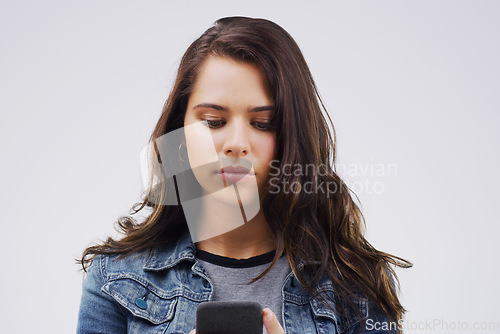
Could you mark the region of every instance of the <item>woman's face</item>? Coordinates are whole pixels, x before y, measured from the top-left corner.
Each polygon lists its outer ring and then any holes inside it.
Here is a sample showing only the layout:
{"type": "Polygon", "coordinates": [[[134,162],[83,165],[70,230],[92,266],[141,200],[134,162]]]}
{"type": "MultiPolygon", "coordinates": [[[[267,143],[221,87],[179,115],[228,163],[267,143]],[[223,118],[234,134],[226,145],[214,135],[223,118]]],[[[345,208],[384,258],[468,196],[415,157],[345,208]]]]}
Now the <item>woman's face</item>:
{"type": "Polygon", "coordinates": [[[236,61],[228,57],[217,57],[211,56],[203,63],[193,90],[189,98],[184,121],[187,148],[190,163],[197,179],[206,193],[213,193],[232,184],[236,184],[241,201],[250,200],[256,196],[262,197],[262,191],[267,181],[271,161],[274,157],[276,143],[274,131],[270,128],[273,112],[274,104],[266,85],[264,76],[255,65],[236,61]],[[212,140],[215,151],[208,149],[206,144],[212,140]],[[239,168],[232,170],[229,166],[239,168]]]}

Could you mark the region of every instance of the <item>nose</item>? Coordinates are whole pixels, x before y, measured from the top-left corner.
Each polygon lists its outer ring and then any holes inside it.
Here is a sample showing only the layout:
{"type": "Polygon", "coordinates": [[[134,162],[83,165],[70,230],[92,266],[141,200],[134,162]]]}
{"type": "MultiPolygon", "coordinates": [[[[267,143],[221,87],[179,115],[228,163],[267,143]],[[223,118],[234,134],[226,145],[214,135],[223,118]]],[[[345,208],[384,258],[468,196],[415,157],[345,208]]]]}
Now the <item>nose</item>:
{"type": "Polygon", "coordinates": [[[236,119],[225,126],[227,131],[224,140],[223,151],[226,156],[234,159],[246,156],[249,152],[249,140],[248,135],[249,135],[247,127],[245,125],[244,121],[236,119]]]}

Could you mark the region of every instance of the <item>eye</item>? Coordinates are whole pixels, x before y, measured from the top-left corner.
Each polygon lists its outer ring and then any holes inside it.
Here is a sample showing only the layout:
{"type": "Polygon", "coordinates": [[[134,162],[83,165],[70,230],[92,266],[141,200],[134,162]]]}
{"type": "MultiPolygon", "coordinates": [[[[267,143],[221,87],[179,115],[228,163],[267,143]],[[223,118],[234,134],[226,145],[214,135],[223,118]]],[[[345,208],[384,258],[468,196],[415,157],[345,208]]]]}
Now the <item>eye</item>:
{"type": "Polygon", "coordinates": [[[272,122],[253,122],[254,126],[259,130],[266,131],[271,131],[273,129],[271,123],[272,122]]]}
{"type": "Polygon", "coordinates": [[[222,120],[210,120],[206,119],[202,121],[210,128],[217,128],[221,127],[224,123],[224,121],[222,120]]]}

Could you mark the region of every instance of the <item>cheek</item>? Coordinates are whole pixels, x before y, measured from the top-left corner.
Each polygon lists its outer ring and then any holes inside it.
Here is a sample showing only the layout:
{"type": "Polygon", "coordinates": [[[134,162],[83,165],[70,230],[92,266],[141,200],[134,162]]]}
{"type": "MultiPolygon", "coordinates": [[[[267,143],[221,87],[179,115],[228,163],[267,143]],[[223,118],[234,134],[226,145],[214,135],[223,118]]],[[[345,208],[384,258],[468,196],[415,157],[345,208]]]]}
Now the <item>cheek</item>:
{"type": "Polygon", "coordinates": [[[258,151],[259,161],[262,169],[263,169],[267,172],[270,168],[270,163],[273,158],[275,154],[276,140],[274,134],[267,134],[262,136],[257,140],[256,144],[256,148],[258,151]]]}
{"type": "Polygon", "coordinates": [[[200,122],[194,122],[196,123],[186,124],[184,128],[184,132],[186,140],[186,146],[188,154],[188,157],[191,168],[206,166],[206,168],[211,169],[210,164],[217,162],[218,164],[218,157],[216,149],[214,145],[210,131],[205,125],[200,122]]]}

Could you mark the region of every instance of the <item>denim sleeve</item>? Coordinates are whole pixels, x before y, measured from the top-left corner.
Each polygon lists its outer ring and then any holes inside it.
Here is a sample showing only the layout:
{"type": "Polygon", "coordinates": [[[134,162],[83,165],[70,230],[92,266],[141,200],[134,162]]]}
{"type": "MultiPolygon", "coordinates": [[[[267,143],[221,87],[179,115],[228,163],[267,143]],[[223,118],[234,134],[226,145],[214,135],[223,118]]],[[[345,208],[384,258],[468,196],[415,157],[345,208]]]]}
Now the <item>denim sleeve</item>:
{"type": "Polygon", "coordinates": [[[117,334],[122,333],[127,333],[127,320],[125,314],[118,303],[113,298],[101,291],[101,288],[106,282],[102,256],[97,255],[88,269],[87,274],[83,282],[82,291],[77,327],[77,334],[102,333],[100,334],[109,333],[117,334]]]}

